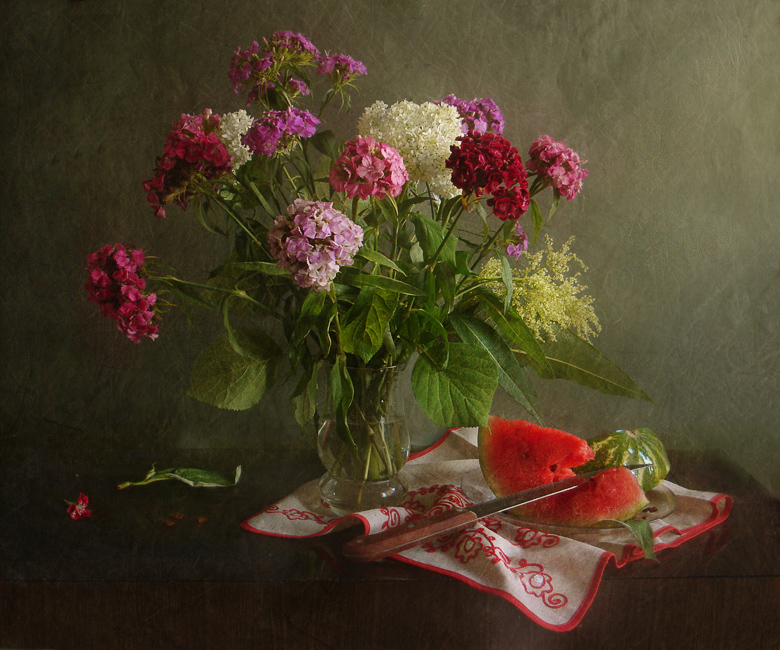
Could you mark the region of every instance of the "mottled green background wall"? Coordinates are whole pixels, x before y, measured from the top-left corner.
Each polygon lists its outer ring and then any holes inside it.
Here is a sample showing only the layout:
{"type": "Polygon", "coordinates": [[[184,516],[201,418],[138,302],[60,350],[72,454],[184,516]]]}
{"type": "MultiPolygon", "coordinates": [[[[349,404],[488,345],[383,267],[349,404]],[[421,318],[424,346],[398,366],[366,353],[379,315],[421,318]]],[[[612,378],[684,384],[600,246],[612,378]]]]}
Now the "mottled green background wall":
{"type": "MultiPolygon", "coordinates": [[[[2,70],[2,257],[2,436],[19,438],[41,430],[79,444],[159,447],[254,444],[268,448],[305,444],[290,422],[284,385],[252,413],[224,413],[184,397],[189,370],[200,347],[215,335],[218,324],[206,317],[191,325],[178,309],[165,314],[159,341],[130,344],[87,301],[82,286],[85,255],[108,242],[131,242],[162,258],[190,279],[202,279],[222,252],[190,216],[173,209],[166,221],[153,217],[139,183],[149,177],[167,131],[182,112],[197,113],[207,106],[220,113],[242,107],[226,78],[231,52],[280,28],[304,32],[322,49],[347,52],[369,67],[353,111],[335,125],[342,136],[352,136],[359,112],[376,99],[426,101],[447,95],[493,98],[505,113],[506,135],[522,150],[542,132],[564,140],[590,161],[584,194],[558,212],[551,233],[558,240],[576,235],[575,251],[590,267],[585,277],[604,329],[596,344],[626,369],[655,400],[652,404],[605,396],[574,385],[539,383],[547,423],[587,437],[614,427],[651,426],[674,448],[722,448],[776,493],[780,492],[778,441],[780,437],[780,224],[780,3],[767,0],[530,0],[526,1],[468,0],[224,0],[40,0],[4,5],[0,39],[2,70]]],[[[494,411],[513,418],[523,413],[500,395],[494,411]]]]}

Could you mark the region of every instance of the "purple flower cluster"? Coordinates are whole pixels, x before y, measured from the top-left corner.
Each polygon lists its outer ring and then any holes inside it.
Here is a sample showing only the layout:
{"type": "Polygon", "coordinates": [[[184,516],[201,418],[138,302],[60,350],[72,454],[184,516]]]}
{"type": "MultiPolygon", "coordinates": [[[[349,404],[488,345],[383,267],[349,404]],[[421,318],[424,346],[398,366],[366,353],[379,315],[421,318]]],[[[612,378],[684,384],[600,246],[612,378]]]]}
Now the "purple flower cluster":
{"type": "Polygon", "coordinates": [[[578,154],[561,142],[557,142],[548,135],[541,135],[531,146],[529,150],[530,159],[527,164],[527,168],[538,175],[547,185],[551,185],[559,195],[571,200],[581,191],[583,180],[588,176],[588,171],[580,166],[587,161],[581,161],[578,154]]]}
{"type": "Polygon", "coordinates": [[[329,174],[330,183],[336,191],[346,191],[348,197],[358,196],[363,200],[371,196],[382,200],[388,195],[395,197],[399,195],[408,179],[408,174],[398,151],[386,143],[378,142],[373,138],[358,135],[355,140],[346,143],[344,152],[335,162],[329,174]]]}
{"type": "Polygon", "coordinates": [[[281,267],[291,272],[300,287],[321,291],[329,289],[341,266],[353,264],[352,256],[360,249],[363,239],[363,230],[345,215],[334,208],[332,202],[310,201],[298,198],[287,208],[287,214],[277,216],[268,237],[271,253],[281,267]]]}
{"type": "Polygon", "coordinates": [[[116,321],[119,329],[132,341],[137,343],[144,337],[154,340],[158,337],[158,325],[151,322],[154,316],[153,307],[157,298],[155,293],[144,293],[146,282],[140,274],[145,260],[143,250],[129,250],[122,244],[108,245],[89,255],[87,262],[88,281],[85,286],[88,293],[88,299],[98,305],[102,315],[116,321]]]}
{"type": "Polygon", "coordinates": [[[434,103],[438,105],[450,105],[456,108],[462,120],[462,133],[473,131],[480,135],[490,131],[502,135],[505,123],[501,112],[492,99],[486,98],[480,99],[476,98],[470,101],[460,99],[451,94],[434,103]]]}
{"type": "Polygon", "coordinates": [[[510,243],[507,247],[507,254],[517,260],[528,250],[528,237],[522,225],[517,221],[515,227],[517,241],[514,243],[510,243]]]}
{"type": "Polygon", "coordinates": [[[251,127],[241,139],[242,144],[249,148],[252,152],[271,156],[280,151],[286,150],[296,142],[297,137],[311,137],[315,133],[317,125],[321,122],[313,114],[306,110],[289,107],[285,110],[274,110],[268,111],[259,119],[255,120],[251,127]]]}
{"type": "Polygon", "coordinates": [[[317,65],[317,73],[321,75],[330,74],[335,86],[342,86],[358,75],[366,74],[366,69],[363,64],[344,54],[322,55],[309,39],[302,34],[289,31],[278,31],[273,34],[270,40],[264,39],[262,48],[258,41],[253,41],[248,49],[238,47],[232,58],[228,75],[236,93],[243,88],[248,91],[247,104],[251,104],[265,95],[269,90],[280,87],[289,95],[309,94],[310,90],[306,82],[291,75],[290,70],[299,74],[306,66],[317,65]]]}

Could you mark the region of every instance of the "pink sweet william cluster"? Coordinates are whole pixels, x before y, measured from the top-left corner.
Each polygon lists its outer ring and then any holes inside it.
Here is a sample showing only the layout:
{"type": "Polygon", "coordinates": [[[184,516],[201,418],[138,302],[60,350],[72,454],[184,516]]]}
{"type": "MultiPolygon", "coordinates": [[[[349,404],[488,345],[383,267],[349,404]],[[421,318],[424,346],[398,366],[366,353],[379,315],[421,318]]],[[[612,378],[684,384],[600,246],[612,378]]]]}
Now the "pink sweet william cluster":
{"type": "Polygon", "coordinates": [[[116,321],[119,329],[132,341],[138,343],[143,336],[154,341],[158,336],[158,325],[152,322],[154,317],[153,307],[158,297],[153,293],[144,293],[146,283],[141,274],[145,258],[142,250],[130,250],[120,243],[113,246],[108,245],[89,255],[87,261],[87,269],[88,280],[85,286],[88,293],[88,299],[98,305],[102,315],[116,321]]]}
{"type": "Polygon", "coordinates": [[[267,95],[269,91],[280,90],[291,96],[299,94],[308,95],[310,90],[306,82],[287,73],[284,69],[300,71],[307,66],[317,65],[317,73],[321,75],[330,74],[335,86],[342,86],[356,76],[366,74],[366,68],[362,63],[344,54],[322,55],[310,40],[304,35],[290,31],[278,31],[273,34],[270,40],[264,39],[263,46],[254,40],[247,49],[238,48],[232,58],[228,75],[236,93],[240,92],[242,88],[248,90],[247,101],[248,105],[267,95]]]}
{"type": "Polygon", "coordinates": [[[346,143],[344,152],[335,162],[329,174],[329,181],[336,191],[345,191],[349,199],[357,196],[362,199],[373,197],[381,200],[387,196],[398,197],[408,179],[408,174],[398,151],[386,143],[378,142],[372,137],[358,135],[355,140],[346,143]]]}
{"type": "Polygon", "coordinates": [[[320,122],[318,118],[308,111],[289,106],[286,110],[274,110],[268,111],[260,118],[255,120],[250,128],[240,141],[254,153],[271,156],[280,151],[286,150],[295,142],[297,137],[310,138],[316,131],[317,126],[320,122]]]}
{"type": "Polygon", "coordinates": [[[143,186],[147,193],[147,200],[154,209],[157,217],[164,218],[166,214],[165,206],[173,203],[186,210],[188,200],[195,194],[190,186],[196,175],[210,181],[231,170],[231,156],[215,132],[219,125],[220,117],[211,113],[211,109],[206,109],[201,115],[183,114],[166,138],[163,155],[158,158],[154,177],[144,182],[143,186]]]}
{"type": "Polygon", "coordinates": [[[557,142],[548,135],[541,135],[531,146],[529,150],[530,159],[527,164],[529,170],[536,173],[547,185],[551,185],[561,195],[571,201],[581,190],[583,181],[588,176],[588,171],[580,166],[586,161],[581,161],[578,154],[561,142],[557,142]]]}
{"type": "Polygon", "coordinates": [[[530,204],[530,195],[528,189],[527,174],[516,148],[507,140],[498,134],[490,133],[481,134],[471,131],[457,139],[460,144],[451,146],[451,154],[445,164],[447,168],[452,170],[451,182],[467,196],[473,194],[478,198],[488,193],[492,196],[487,201],[487,205],[492,208],[492,212],[502,220],[516,220],[527,211],[530,204]]]}
{"type": "Polygon", "coordinates": [[[288,208],[286,214],[277,216],[268,237],[271,253],[281,267],[290,271],[299,286],[317,291],[329,290],[341,266],[353,264],[352,256],[360,249],[363,239],[362,228],[333,207],[332,203],[298,198],[288,208]]]}
{"type": "Polygon", "coordinates": [[[505,122],[499,108],[491,98],[474,99],[470,101],[459,99],[453,93],[434,103],[438,105],[450,105],[456,108],[462,120],[462,130],[464,134],[473,131],[479,134],[483,134],[489,131],[499,134],[503,133],[505,122]]]}

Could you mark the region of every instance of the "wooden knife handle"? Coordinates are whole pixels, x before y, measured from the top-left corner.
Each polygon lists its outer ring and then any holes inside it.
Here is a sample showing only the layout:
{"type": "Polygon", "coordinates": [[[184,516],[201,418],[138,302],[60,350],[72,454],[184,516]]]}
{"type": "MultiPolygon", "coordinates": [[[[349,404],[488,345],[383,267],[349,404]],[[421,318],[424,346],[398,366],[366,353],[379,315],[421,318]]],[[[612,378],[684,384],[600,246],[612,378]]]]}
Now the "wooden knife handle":
{"type": "Polygon", "coordinates": [[[352,560],[362,562],[376,560],[421,544],[443,535],[450,534],[463,530],[474,524],[477,520],[476,514],[468,510],[457,508],[453,508],[429,517],[414,520],[378,533],[360,536],[346,544],[342,550],[343,555],[352,560]]]}

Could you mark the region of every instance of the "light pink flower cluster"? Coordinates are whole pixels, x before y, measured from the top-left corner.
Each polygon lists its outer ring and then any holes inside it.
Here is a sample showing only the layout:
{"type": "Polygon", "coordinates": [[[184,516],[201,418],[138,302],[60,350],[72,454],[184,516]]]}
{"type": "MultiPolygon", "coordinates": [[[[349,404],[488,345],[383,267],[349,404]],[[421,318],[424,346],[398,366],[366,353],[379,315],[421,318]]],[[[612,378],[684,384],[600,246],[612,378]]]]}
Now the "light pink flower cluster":
{"type": "Polygon", "coordinates": [[[229,71],[229,78],[237,94],[243,89],[248,91],[247,103],[251,104],[271,91],[277,88],[292,96],[299,94],[308,95],[310,90],[306,82],[293,76],[293,72],[300,75],[306,66],[317,65],[317,73],[321,75],[330,74],[335,86],[342,86],[357,75],[366,74],[366,69],[363,64],[344,54],[322,55],[309,39],[302,34],[289,31],[278,31],[272,35],[271,40],[264,39],[262,48],[258,41],[253,41],[248,49],[238,48],[232,58],[229,71]]]}
{"type": "Polygon", "coordinates": [[[408,174],[398,151],[386,143],[378,142],[372,137],[358,135],[355,140],[346,143],[344,152],[335,162],[329,174],[330,183],[336,191],[346,191],[348,197],[359,196],[362,200],[372,196],[382,200],[388,195],[395,197],[399,195],[408,179],[408,174]]]}
{"type": "Polygon", "coordinates": [[[332,202],[310,201],[298,198],[288,207],[286,215],[277,216],[268,237],[271,253],[281,267],[291,272],[300,287],[321,291],[329,289],[341,266],[353,264],[352,256],[360,249],[363,239],[363,230],[345,215],[334,208],[332,202]]]}
{"type": "Polygon", "coordinates": [[[154,177],[142,183],[147,193],[147,200],[154,209],[157,217],[164,218],[166,214],[165,206],[173,203],[186,210],[188,200],[195,194],[190,185],[197,175],[211,181],[231,169],[231,156],[215,132],[219,125],[220,117],[211,113],[211,109],[206,109],[201,115],[183,114],[166,138],[163,155],[158,158],[154,177]]]}
{"type": "Polygon", "coordinates": [[[581,190],[583,181],[588,176],[588,171],[580,166],[587,161],[581,161],[578,154],[561,142],[557,142],[548,135],[541,135],[531,146],[529,150],[530,159],[527,164],[529,170],[537,173],[539,178],[555,189],[557,193],[571,201],[581,190]]]}
{"type": "Polygon", "coordinates": [[[316,127],[320,122],[318,118],[308,111],[291,107],[284,110],[274,110],[268,111],[259,119],[255,120],[251,127],[240,141],[254,153],[271,156],[279,151],[283,151],[289,148],[296,142],[298,137],[311,137],[316,131],[316,127]]]}
{"type": "Polygon", "coordinates": [[[68,502],[68,507],[67,512],[71,519],[76,520],[91,516],[91,510],[87,508],[89,501],[88,496],[80,492],[77,502],[68,502]]]}
{"type": "Polygon", "coordinates": [[[108,245],[89,255],[87,262],[88,281],[85,286],[88,293],[88,299],[98,305],[102,315],[116,321],[119,329],[132,341],[138,343],[144,337],[154,340],[158,337],[158,325],[152,322],[154,315],[153,309],[157,296],[153,293],[143,293],[146,286],[145,279],[140,275],[145,259],[143,250],[129,250],[122,244],[108,245]]]}
{"type": "Polygon", "coordinates": [[[491,131],[497,134],[502,134],[505,123],[500,110],[493,100],[488,98],[480,99],[476,98],[470,101],[459,99],[453,93],[434,103],[438,105],[450,105],[456,108],[462,120],[462,133],[473,131],[480,135],[491,131]]]}

